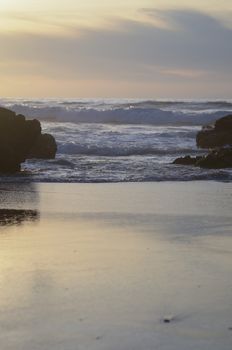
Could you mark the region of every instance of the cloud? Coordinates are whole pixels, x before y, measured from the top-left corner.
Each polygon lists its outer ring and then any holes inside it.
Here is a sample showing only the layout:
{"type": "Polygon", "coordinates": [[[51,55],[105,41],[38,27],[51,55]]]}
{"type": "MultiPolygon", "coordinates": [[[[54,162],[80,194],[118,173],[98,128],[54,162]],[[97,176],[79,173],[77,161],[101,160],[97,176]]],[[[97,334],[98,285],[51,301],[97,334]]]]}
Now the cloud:
{"type": "MultiPolygon", "coordinates": [[[[174,11],[159,11],[158,16],[170,26],[161,27],[154,26],[150,21],[145,23],[129,20],[119,20],[116,26],[108,28],[86,29],[75,28],[70,36],[56,35],[52,34],[42,35],[17,33],[9,34],[0,34],[1,55],[0,62],[10,62],[9,69],[5,69],[5,74],[10,74],[11,67],[17,66],[20,75],[27,74],[45,76],[53,79],[90,80],[97,79],[114,81],[155,82],[165,83],[178,81],[178,79],[190,79],[198,82],[213,81],[232,78],[231,68],[232,56],[232,30],[226,27],[218,20],[208,15],[194,11],[178,10],[174,11]]],[[[157,17],[157,11],[149,10],[149,16],[157,17]]],[[[17,69],[12,69],[15,75],[17,69]]]]}

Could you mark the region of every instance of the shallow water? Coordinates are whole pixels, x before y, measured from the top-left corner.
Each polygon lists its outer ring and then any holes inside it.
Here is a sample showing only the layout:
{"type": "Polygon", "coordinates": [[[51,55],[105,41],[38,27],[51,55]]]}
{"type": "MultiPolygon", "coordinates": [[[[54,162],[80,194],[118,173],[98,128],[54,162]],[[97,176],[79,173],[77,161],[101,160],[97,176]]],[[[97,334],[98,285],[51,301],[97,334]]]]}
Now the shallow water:
{"type": "Polygon", "coordinates": [[[232,239],[231,230],[232,191],[229,184],[209,182],[187,183],[101,184],[18,184],[13,185],[2,184],[0,193],[1,207],[9,210],[8,223],[0,225],[0,274],[1,278],[0,299],[0,334],[1,348],[5,350],[49,350],[104,349],[110,350],[173,349],[230,350],[232,341],[231,322],[232,303],[231,294],[232,239]],[[23,220],[15,222],[15,210],[25,213],[23,220]],[[163,323],[165,317],[170,317],[170,323],[163,323]],[[28,210],[32,210],[35,216],[27,215],[28,210]],[[12,213],[12,221],[9,226],[9,214],[12,213]]]}

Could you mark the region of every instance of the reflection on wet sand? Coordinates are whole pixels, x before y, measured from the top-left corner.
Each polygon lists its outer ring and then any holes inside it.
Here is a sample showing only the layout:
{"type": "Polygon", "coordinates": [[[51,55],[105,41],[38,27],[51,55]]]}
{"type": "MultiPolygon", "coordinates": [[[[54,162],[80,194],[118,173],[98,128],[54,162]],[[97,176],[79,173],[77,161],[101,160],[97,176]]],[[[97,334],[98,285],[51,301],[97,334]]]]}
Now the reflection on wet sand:
{"type": "Polygon", "coordinates": [[[36,184],[30,183],[2,183],[0,186],[0,227],[16,225],[20,225],[26,222],[33,222],[38,220],[40,215],[38,209],[39,199],[38,192],[36,184]]]}
{"type": "Polygon", "coordinates": [[[37,185],[33,183],[4,183],[0,185],[0,208],[5,209],[25,209],[34,210],[38,209],[39,200],[39,196],[38,192],[37,185]]]}
{"type": "Polygon", "coordinates": [[[0,226],[20,225],[21,224],[26,221],[35,221],[39,219],[39,215],[37,211],[35,210],[12,209],[11,209],[0,209],[0,226]]]}

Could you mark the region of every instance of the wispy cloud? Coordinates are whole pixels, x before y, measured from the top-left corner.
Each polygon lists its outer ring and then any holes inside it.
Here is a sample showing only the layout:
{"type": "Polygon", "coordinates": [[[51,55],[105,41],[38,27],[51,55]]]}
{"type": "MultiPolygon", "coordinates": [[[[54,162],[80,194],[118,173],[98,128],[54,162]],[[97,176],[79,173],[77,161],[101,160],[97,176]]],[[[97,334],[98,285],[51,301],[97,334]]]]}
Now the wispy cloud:
{"type": "Polygon", "coordinates": [[[180,69],[163,69],[162,73],[167,75],[170,76],[175,76],[179,78],[182,78],[187,79],[185,78],[198,79],[204,77],[205,77],[210,74],[212,74],[212,72],[203,71],[199,70],[184,69],[178,68],[180,69]]]}
{"type": "Polygon", "coordinates": [[[138,83],[169,84],[175,82],[180,78],[189,85],[192,79],[197,92],[197,85],[204,84],[212,85],[214,80],[232,78],[231,66],[232,58],[232,30],[213,17],[199,12],[182,10],[168,11],[157,11],[150,9],[145,11],[150,18],[154,18],[154,24],[150,21],[122,20],[117,20],[111,28],[102,27],[92,28],[82,28],[73,26],[69,35],[37,34],[4,33],[0,34],[1,56],[1,62],[10,62],[9,69],[4,69],[1,74],[9,74],[10,70],[15,66],[14,72],[19,71],[20,75],[28,73],[28,70],[32,76],[36,66],[36,73],[47,78],[61,80],[65,78],[73,80],[88,81],[95,80],[138,83]],[[154,25],[156,17],[163,21],[163,25],[154,25]]]}

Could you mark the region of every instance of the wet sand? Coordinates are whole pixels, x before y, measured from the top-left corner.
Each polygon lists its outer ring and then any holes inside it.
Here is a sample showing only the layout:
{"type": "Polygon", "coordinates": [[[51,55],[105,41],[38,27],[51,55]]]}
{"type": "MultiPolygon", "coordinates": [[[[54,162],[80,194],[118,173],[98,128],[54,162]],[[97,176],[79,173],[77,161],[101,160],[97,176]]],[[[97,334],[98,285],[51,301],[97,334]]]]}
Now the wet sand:
{"type": "Polygon", "coordinates": [[[230,350],[232,343],[232,217],[232,188],[230,183],[204,182],[188,182],[184,183],[92,184],[0,184],[0,349],[7,350],[157,350],[230,350]]]}

